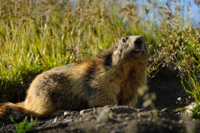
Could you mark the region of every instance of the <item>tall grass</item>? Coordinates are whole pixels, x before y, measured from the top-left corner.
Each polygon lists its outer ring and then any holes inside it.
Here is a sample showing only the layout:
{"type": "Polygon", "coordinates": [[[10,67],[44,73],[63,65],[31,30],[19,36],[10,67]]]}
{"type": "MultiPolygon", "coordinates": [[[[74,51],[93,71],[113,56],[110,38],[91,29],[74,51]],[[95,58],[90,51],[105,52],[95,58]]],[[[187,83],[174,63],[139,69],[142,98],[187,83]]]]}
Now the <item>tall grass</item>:
{"type": "MultiPolygon", "coordinates": [[[[0,7],[1,17],[0,21],[1,25],[0,30],[0,40],[1,44],[0,47],[1,51],[0,55],[1,59],[0,63],[1,91],[4,94],[10,90],[20,90],[17,88],[23,88],[24,82],[29,82],[36,74],[54,67],[72,62],[76,60],[86,59],[93,55],[95,55],[107,48],[111,47],[112,43],[118,38],[121,25],[120,21],[113,15],[108,15],[107,11],[105,11],[105,2],[92,2],[78,3],[77,8],[73,10],[70,2],[66,3],[53,1],[46,2],[42,1],[41,2],[23,1],[15,1],[9,0],[7,1],[2,1],[0,7]]],[[[0,100],[11,100],[6,95],[0,100]]],[[[115,10],[110,7],[110,10],[115,10]]]]}
{"type": "MultiPolygon", "coordinates": [[[[128,35],[143,35],[149,50],[149,60],[150,64],[148,70],[149,75],[154,75],[154,72],[163,66],[180,72],[180,76],[189,81],[188,75],[198,75],[200,66],[199,64],[200,50],[199,27],[189,23],[186,24],[182,14],[179,12],[182,7],[178,7],[173,11],[168,2],[164,3],[165,6],[162,7],[154,2],[149,1],[143,5],[134,1],[112,1],[90,0],[77,1],[75,8],[70,1],[45,0],[37,1],[28,0],[26,1],[2,0],[0,6],[0,81],[0,101],[18,101],[23,99],[27,88],[31,81],[37,74],[54,67],[80,60],[87,59],[100,53],[106,49],[110,48],[120,37],[128,35]],[[155,16],[151,19],[146,19],[153,13],[153,9],[156,9],[157,16],[159,16],[159,23],[155,16]]],[[[199,87],[196,88],[199,92],[199,87]]]]}
{"type": "MultiPolygon", "coordinates": [[[[41,72],[54,67],[84,59],[88,59],[92,56],[96,55],[109,48],[121,37],[125,35],[136,34],[146,35],[147,40],[153,40],[151,31],[143,31],[144,27],[139,26],[139,22],[134,24],[129,20],[123,23],[122,20],[127,12],[122,12],[119,7],[119,3],[113,2],[97,1],[82,1],[77,3],[76,8],[73,8],[70,2],[56,1],[52,0],[48,1],[15,1],[9,0],[7,1],[2,1],[0,7],[1,17],[0,21],[1,25],[0,30],[0,40],[1,44],[0,47],[1,51],[0,56],[1,57],[0,66],[1,97],[2,97],[1,101],[13,101],[20,100],[24,97],[24,93],[34,76],[41,72]]],[[[127,7],[131,9],[131,7],[127,7]]]]}

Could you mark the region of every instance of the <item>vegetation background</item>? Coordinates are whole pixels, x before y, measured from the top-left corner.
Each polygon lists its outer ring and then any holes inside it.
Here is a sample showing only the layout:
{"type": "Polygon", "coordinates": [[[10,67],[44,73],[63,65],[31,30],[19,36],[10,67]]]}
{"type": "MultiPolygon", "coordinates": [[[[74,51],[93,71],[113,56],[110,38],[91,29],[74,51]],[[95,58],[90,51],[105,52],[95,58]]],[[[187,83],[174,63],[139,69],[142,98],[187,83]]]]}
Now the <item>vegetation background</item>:
{"type": "Polygon", "coordinates": [[[106,1],[98,0],[81,0],[77,1],[47,0],[1,0],[0,9],[0,98],[0,102],[7,102],[5,101],[17,102],[24,99],[26,90],[36,75],[51,68],[80,60],[87,59],[100,53],[105,50],[110,48],[117,40],[123,36],[132,35],[140,35],[144,36],[147,45],[149,49],[149,63],[148,74],[150,79],[156,76],[156,72],[165,67],[171,70],[177,71],[182,80],[183,86],[187,85],[189,88],[184,89],[193,96],[197,106],[193,111],[193,117],[200,118],[200,44],[200,14],[199,1],[184,1],[166,0],[162,1],[150,0],[123,0],[125,1],[115,0],[106,1]]]}

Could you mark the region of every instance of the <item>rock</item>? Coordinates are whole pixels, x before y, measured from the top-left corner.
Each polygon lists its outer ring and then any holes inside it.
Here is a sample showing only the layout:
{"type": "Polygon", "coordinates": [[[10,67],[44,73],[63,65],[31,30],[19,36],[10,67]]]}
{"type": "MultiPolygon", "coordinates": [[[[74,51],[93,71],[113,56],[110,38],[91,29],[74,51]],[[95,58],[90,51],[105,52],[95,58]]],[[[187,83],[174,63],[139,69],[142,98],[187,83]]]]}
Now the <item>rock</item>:
{"type": "Polygon", "coordinates": [[[105,109],[99,112],[98,114],[97,121],[101,123],[106,123],[111,120],[111,116],[112,118],[111,113],[112,113],[110,109],[106,108],[105,109]]]}

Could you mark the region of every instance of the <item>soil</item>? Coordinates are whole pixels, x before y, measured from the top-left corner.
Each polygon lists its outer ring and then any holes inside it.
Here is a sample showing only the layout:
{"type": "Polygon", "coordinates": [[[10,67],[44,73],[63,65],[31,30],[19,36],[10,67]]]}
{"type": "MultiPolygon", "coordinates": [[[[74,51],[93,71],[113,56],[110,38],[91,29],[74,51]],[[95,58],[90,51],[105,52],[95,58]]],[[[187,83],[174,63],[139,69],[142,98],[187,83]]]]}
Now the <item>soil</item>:
{"type": "MultiPolygon", "coordinates": [[[[153,102],[155,107],[153,109],[149,107],[143,109],[142,105],[144,102],[143,97],[139,97],[138,105],[134,108],[129,107],[125,106],[107,106],[87,109],[79,111],[62,110],[57,112],[52,116],[45,119],[39,119],[35,127],[29,132],[34,133],[68,133],[66,132],[75,133],[95,132],[102,133],[155,133],[187,133],[200,132],[200,121],[191,119],[189,115],[185,113],[184,107],[188,104],[187,100],[188,96],[184,90],[180,82],[180,78],[177,78],[176,73],[168,71],[162,70],[163,71],[156,75],[156,78],[149,80],[149,89],[147,94],[155,93],[157,97],[153,102]]],[[[10,124],[2,127],[1,126],[0,133],[8,132],[11,133],[15,130],[15,124],[10,124]]]]}

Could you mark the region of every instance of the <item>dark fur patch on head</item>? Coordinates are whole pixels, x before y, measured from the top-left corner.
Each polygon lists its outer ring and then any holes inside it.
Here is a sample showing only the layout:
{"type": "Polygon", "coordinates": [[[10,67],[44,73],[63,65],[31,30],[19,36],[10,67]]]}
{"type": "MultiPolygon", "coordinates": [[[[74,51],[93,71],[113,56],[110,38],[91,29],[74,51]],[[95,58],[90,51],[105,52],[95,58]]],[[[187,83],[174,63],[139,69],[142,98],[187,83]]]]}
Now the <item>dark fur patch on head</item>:
{"type": "Polygon", "coordinates": [[[97,59],[96,62],[96,64],[101,64],[101,63],[106,67],[112,66],[112,57],[114,50],[113,48],[109,50],[100,55],[98,55],[96,59],[97,59]]]}
{"type": "Polygon", "coordinates": [[[112,59],[113,49],[111,49],[109,50],[103,54],[98,56],[97,57],[97,58],[90,60],[91,65],[89,67],[87,70],[86,75],[85,73],[84,84],[84,89],[87,95],[89,96],[94,94],[95,92],[95,88],[91,87],[91,82],[94,78],[96,74],[96,72],[97,74],[99,70],[97,70],[101,68],[96,67],[100,65],[98,64],[103,64],[104,69],[105,68],[111,66],[112,66],[112,59]]]}
{"type": "Polygon", "coordinates": [[[112,66],[112,53],[110,53],[103,58],[105,58],[104,63],[105,66],[112,66]]]}

